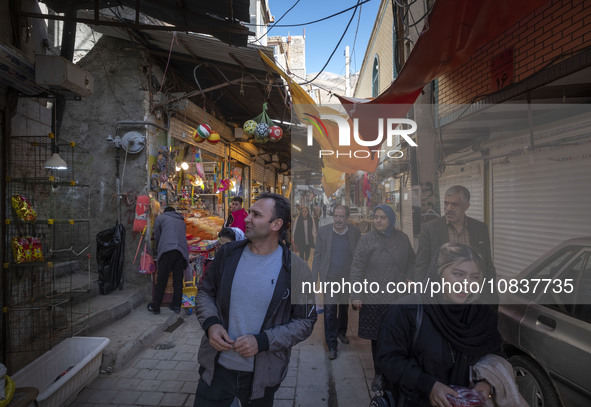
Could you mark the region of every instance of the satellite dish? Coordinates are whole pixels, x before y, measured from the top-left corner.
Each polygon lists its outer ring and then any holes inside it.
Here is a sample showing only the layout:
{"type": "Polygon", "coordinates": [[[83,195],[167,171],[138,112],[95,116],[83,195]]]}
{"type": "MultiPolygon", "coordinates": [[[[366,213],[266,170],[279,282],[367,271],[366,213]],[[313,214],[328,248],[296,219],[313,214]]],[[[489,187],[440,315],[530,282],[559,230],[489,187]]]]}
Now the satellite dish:
{"type": "Polygon", "coordinates": [[[145,145],[145,137],[140,133],[136,131],[131,131],[126,133],[123,137],[121,141],[121,146],[127,153],[132,154],[138,153],[144,149],[145,145]]]}

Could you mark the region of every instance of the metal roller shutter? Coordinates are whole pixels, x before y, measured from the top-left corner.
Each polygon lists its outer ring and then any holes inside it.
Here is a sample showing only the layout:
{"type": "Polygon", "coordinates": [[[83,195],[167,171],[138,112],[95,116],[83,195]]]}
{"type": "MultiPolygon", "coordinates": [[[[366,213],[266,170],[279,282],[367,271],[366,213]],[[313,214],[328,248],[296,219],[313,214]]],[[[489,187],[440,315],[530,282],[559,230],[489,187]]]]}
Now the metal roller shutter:
{"type": "Polygon", "coordinates": [[[276,175],[274,170],[273,167],[267,167],[265,170],[265,186],[275,188],[276,186],[276,175]]]}
{"type": "Polygon", "coordinates": [[[250,155],[246,152],[242,150],[240,150],[234,147],[233,146],[230,152],[230,158],[239,162],[243,164],[249,165],[251,164],[250,155]]]}
{"type": "Polygon", "coordinates": [[[264,183],[265,177],[265,172],[264,165],[262,164],[257,163],[253,163],[251,167],[252,175],[252,181],[256,181],[262,184],[264,183]]]}
{"type": "Polygon", "coordinates": [[[413,192],[410,186],[410,180],[407,180],[408,187],[402,186],[401,189],[401,212],[400,217],[401,229],[409,238],[412,243],[413,241],[413,221],[412,214],[413,196],[413,192]]]}
{"type": "MultiPolygon", "coordinates": [[[[591,144],[587,130],[581,129],[578,134],[583,136],[578,139],[572,139],[573,133],[561,135],[562,141],[566,137],[572,138],[570,142],[521,155],[497,158],[492,161],[492,175],[493,203],[492,207],[493,227],[494,261],[498,274],[511,276],[521,271],[546,251],[566,239],[591,235],[591,217],[589,213],[591,198],[591,144]]],[[[511,151],[529,144],[528,135],[515,139],[496,150],[496,152],[511,151]]],[[[547,134],[557,134],[550,129],[547,134]]]]}
{"type": "MultiPolygon", "coordinates": [[[[484,222],[484,190],[483,165],[483,161],[474,161],[463,165],[450,165],[446,167],[444,174],[440,176],[439,181],[440,215],[444,213],[443,205],[444,201],[444,194],[449,187],[456,185],[463,185],[470,191],[470,206],[465,215],[484,222]]],[[[453,162],[453,157],[450,157],[450,161],[453,162]]]]}

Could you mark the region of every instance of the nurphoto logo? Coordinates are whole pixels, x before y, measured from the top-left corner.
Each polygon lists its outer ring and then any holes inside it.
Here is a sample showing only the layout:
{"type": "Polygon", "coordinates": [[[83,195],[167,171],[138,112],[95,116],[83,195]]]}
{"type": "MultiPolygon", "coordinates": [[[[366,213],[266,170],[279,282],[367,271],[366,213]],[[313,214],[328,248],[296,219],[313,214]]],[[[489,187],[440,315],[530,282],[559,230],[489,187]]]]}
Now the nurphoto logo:
{"type": "MultiPolygon", "coordinates": [[[[418,147],[417,143],[410,136],[417,131],[417,126],[416,122],[410,119],[400,118],[377,118],[377,137],[373,140],[367,140],[362,138],[359,133],[359,118],[353,118],[353,131],[352,133],[347,119],[338,115],[321,115],[319,117],[306,113],[304,114],[309,117],[305,119],[309,124],[307,126],[307,146],[313,146],[313,133],[315,128],[322,136],[328,139],[328,131],[324,121],[327,120],[335,122],[338,127],[338,146],[345,147],[351,146],[351,132],[357,145],[365,147],[370,147],[381,146],[385,136],[386,147],[401,146],[401,139],[407,142],[409,146],[418,147]]],[[[402,151],[398,149],[368,149],[352,150],[348,149],[345,151],[320,149],[319,152],[319,158],[326,156],[333,156],[337,157],[344,156],[351,158],[369,158],[372,154],[376,154],[379,159],[383,153],[389,158],[402,158],[404,155],[402,151]]]]}

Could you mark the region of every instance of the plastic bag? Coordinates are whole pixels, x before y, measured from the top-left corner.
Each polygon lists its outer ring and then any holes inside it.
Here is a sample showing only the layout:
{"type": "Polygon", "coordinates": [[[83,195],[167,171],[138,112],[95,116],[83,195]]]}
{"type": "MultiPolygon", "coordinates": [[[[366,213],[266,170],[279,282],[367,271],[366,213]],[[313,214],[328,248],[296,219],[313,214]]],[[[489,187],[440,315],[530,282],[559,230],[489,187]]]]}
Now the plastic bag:
{"type": "Polygon", "coordinates": [[[451,385],[450,387],[454,389],[458,393],[458,397],[455,397],[448,394],[446,396],[447,399],[453,407],[483,407],[486,405],[486,401],[483,396],[474,389],[470,389],[462,386],[451,385]]]}
{"type": "Polygon", "coordinates": [[[12,206],[14,209],[18,217],[23,221],[28,222],[35,221],[37,216],[36,212],[32,206],[29,202],[28,199],[21,195],[17,194],[11,197],[12,206]]]}
{"type": "Polygon", "coordinates": [[[32,237],[27,236],[23,237],[13,237],[11,240],[14,259],[16,263],[42,262],[44,259],[41,243],[39,239],[32,237]]]}
{"type": "Polygon", "coordinates": [[[141,255],[139,269],[139,274],[153,274],[155,271],[155,265],[153,257],[149,254],[148,249],[147,242],[145,242],[144,249],[141,255]]]}
{"type": "Polygon", "coordinates": [[[99,277],[98,282],[100,295],[104,295],[116,288],[122,289],[123,281],[123,271],[125,247],[125,229],[121,223],[111,228],[102,231],[96,234],[97,250],[97,261],[99,277]]]}

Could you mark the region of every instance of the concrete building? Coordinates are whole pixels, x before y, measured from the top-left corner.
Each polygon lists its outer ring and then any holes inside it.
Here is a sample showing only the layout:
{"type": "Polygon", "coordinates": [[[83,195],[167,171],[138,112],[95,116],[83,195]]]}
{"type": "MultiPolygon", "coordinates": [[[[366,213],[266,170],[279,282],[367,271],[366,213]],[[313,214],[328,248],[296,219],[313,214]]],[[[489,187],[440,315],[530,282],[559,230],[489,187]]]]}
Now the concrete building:
{"type": "MultiPolygon", "coordinates": [[[[103,10],[69,10],[60,2],[47,1],[45,6],[32,1],[2,3],[0,50],[3,62],[0,77],[0,112],[2,144],[2,224],[4,240],[0,253],[7,272],[1,275],[2,300],[0,357],[13,372],[56,344],[64,337],[84,333],[83,320],[89,309],[80,310],[85,296],[98,294],[101,278],[97,256],[96,235],[119,224],[128,231],[121,247],[121,274],[115,275],[112,289],[136,284],[144,288],[146,301],[151,297],[152,279],[137,272],[137,262],[133,264],[141,232],[133,229],[138,195],[151,196],[153,220],[157,205],[179,205],[188,199],[223,218],[230,195],[242,194],[247,206],[260,191],[283,191],[289,171],[289,134],[286,127],[283,142],[256,144],[240,131],[244,122],[264,112],[279,122],[289,122],[290,114],[279,86],[266,93],[268,84],[282,85],[279,75],[269,75],[259,51],[272,60],[272,48],[248,44],[248,29],[233,20],[224,23],[207,14],[230,15],[245,22],[252,21],[247,3],[225,6],[197,4],[178,5],[165,11],[155,2],[142,2],[142,11],[153,13],[136,20],[135,10],[122,8],[103,10]],[[183,159],[196,167],[195,153],[201,154],[206,180],[204,189],[176,188],[187,176],[174,170],[183,159]],[[35,262],[18,262],[12,238],[22,235],[39,240],[45,257],[35,262]],[[10,207],[11,197],[18,194],[27,198],[38,213],[37,221],[28,223],[10,207]],[[40,55],[68,70],[65,81],[47,86],[39,77],[57,70],[43,67],[40,55]],[[221,139],[210,142],[192,138],[196,127],[207,122],[221,139]],[[67,170],[46,169],[45,164],[54,152],[66,161],[67,170]],[[225,193],[218,193],[223,178],[236,180],[225,193]],[[168,17],[167,26],[157,19],[162,15],[168,17]]],[[[270,21],[266,2],[256,2],[255,13],[254,21],[270,21]]]]}

